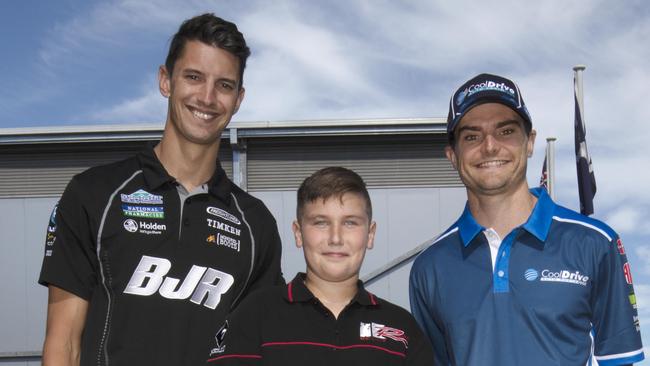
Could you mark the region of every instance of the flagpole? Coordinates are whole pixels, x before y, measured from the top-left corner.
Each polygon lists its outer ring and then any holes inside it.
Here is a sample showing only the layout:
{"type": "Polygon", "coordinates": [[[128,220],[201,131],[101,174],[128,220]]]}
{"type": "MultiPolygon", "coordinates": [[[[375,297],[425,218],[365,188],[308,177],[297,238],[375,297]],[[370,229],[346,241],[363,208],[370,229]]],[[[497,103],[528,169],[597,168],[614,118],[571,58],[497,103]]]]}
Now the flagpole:
{"type": "Polygon", "coordinates": [[[583,72],[586,68],[586,66],[581,64],[573,67],[576,84],[576,97],[578,101],[580,113],[582,118],[583,127],[584,129],[584,122],[585,118],[584,113],[583,84],[583,72]]]}
{"type": "Polygon", "coordinates": [[[596,191],[596,183],[591,158],[588,152],[586,140],[586,129],[584,111],[583,79],[582,74],[586,67],[585,65],[577,65],[573,67],[574,73],[574,89],[575,111],[575,121],[574,121],[576,164],[577,169],[578,187],[580,203],[580,212],[585,215],[590,215],[594,213],[593,201],[596,191]]]}
{"type": "Polygon", "coordinates": [[[547,182],[547,186],[548,192],[550,197],[555,201],[555,191],[554,187],[555,175],[555,145],[556,137],[546,137],[547,145],[546,153],[547,169],[547,175],[548,173],[547,182]]]}

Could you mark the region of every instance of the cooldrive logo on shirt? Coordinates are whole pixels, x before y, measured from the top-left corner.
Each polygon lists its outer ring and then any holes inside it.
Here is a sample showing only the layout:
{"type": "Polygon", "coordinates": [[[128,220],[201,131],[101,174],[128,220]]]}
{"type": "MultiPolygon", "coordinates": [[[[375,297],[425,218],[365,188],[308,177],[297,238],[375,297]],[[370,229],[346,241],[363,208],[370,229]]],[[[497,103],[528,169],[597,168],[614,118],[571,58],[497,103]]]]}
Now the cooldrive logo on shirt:
{"type": "Polygon", "coordinates": [[[163,297],[172,300],[182,300],[189,299],[193,303],[214,309],[219,305],[222,296],[230,289],[234,282],[234,277],[227,273],[207,267],[193,265],[183,280],[171,277],[165,277],[173,265],[168,259],[148,256],[143,256],[135,269],[124,291],[127,294],[142,296],[151,296],[158,293],[163,297]]]}
{"type": "Polygon", "coordinates": [[[586,286],[590,278],[579,271],[574,271],[564,270],[556,271],[545,269],[539,272],[536,270],[531,268],[524,272],[524,276],[527,281],[534,281],[538,279],[543,282],[558,282],[574,284],[586,286]]]}

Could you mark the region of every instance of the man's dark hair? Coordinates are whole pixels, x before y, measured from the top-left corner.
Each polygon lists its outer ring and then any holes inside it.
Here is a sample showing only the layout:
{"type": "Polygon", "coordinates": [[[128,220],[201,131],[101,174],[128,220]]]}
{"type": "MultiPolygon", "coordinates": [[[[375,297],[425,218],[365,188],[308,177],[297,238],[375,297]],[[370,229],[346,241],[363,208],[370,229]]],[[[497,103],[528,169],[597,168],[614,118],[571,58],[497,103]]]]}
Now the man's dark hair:
{"type": "Polygon", "coordinates": [[[351,170],[341,167],[328,167],[317,171],[303,181],[297,193],[297,218],[299,222],[302,218],[303,211],[306,204],[320,199],[325,200],[332,198],[337,198],[342,200],[344,194],[351,193],[360,195],[366,203],[366,211],[369,221],[371,221],[372,215],[372,210],[371,201],[364,181],[358,174],[351,170]]]}
{"type": "Polygon", "coordinates": [[[177,33],[173,36],[165,63],[166,69],[171,79],[172,72],[177,59],[182,55],[186,42],[195,40],[224,50],[232,54],[238,58],[239,62],[239,72],[240,74],[239,87],[243,86],[243,75],[247,59],[250,54],[250,50],[247,45],[243,35],[237,28],[235,24],[218,17],[211,13],[207,13],[185,20],[181,25],[177,33]]]}

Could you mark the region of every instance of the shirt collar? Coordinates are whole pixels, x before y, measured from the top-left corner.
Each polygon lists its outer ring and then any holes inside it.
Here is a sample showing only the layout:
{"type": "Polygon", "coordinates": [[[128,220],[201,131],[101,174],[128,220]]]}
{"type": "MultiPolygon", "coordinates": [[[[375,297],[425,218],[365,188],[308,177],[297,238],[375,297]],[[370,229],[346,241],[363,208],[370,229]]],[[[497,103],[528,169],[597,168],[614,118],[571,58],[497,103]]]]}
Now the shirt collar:
{"type": "MultiPolygon", "coordinates": [[[[157,157],[153,149],[156,144],[148,144],[146,148],[139,153],[137,157],[140,163],[146,185],[151,189],[155,190],[167,183],[173,184],[176,182],[175,178],[169,175],[157,157]]],[[[232,189],[231,183],[226,174],[219,161],[217,160],[217,166],[213,175],[208,182],[208,191],[223,201],[229,204],[230,200],[230,196],[232,189]]]]}
{"type": "MultiPolygon", "coordinates": [[[[314,299],[317,299],[304,283],[306,277],[305,273],[299,272],[294,278],[286,287],[286,290],[283,297],[290,303],[297,302],[308,302],[314,299]]],[[[377,297],[373,294],[365,290],[362,281],[358,280],[357,284],[358,290],[351,302],[352,303],[356,302],[364,306],[376,306],[379,302],[377,297]]]]}
{"type": "MultiPolygon", "coordinates": [[[[521,227],[541,241],[545,242],[549,231],[556,206],[544,188],[538,187],[530,189],[530,193],[537,197],[537,201],[527,221],[521,227]]],[[[467,203],[463,212],[457,222],[461,239],[464,246],[467,247],[469,244],[478,234],[486,229],[476,222],[467,203]]]]}

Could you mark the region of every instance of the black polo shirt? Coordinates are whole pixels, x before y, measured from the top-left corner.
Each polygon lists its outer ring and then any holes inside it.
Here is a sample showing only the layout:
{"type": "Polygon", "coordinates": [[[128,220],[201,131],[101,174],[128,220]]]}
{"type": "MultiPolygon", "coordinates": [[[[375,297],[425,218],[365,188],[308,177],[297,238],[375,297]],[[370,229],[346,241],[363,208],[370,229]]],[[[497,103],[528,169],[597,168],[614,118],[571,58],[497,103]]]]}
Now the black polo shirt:
{"type": "Polygon", "coordinates": [[[267,285],[283,283],[280,269],[281,245],[275,221],[262,202],[241,190],[228,179],[220,165],[214,175],[198,192],[188,193],[165,170],[150,147],[135,157],[105,166],[92,168],[74,177],[69,184],[52,216],[48,229],[43,263],[39,284],[58,286],[90,302],[82,340],[81,365],[190,365],[205,362],[203,354],[214,330],[214,324],[223,323],[226,314],[249,290],[267,285]]]}
{"type": "Polygon", "coordinates": [[[299,273],[289,285],[263,289],[252,294],[230,315],[226,323],[215,333],[207,365],[305,365],[314,366],[323,365],[332,366],[355,365],[433,365],[432,347],[408,311],[366,292],[360,280],[357,295],[339,315],[338,319],[304,286],[304,274],[299,273]]]}

